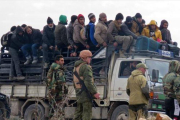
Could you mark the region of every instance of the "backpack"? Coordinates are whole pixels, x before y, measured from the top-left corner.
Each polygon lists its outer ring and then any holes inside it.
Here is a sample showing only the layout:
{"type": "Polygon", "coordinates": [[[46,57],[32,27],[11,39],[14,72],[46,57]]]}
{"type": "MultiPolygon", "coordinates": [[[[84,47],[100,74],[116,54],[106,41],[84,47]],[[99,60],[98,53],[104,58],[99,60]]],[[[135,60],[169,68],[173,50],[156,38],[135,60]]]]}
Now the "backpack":
{"type": "Polygon", "coordinates": [[[9,47],[10,45],[10,41],[13,34],[13,32],[9,32],[5,34],[1,37],[1,45],[4,47],[9,47]]]}
{"type": "Polygon", "coordinates": [[[87,30],[89,33],[88,32],[89,36],[89,37],[92,43],[96,46],[98,45],[98,43],[94,37],[95,29],[95,25],[93,23],[89,23],[87,28],[89,29],[87,30]]]}

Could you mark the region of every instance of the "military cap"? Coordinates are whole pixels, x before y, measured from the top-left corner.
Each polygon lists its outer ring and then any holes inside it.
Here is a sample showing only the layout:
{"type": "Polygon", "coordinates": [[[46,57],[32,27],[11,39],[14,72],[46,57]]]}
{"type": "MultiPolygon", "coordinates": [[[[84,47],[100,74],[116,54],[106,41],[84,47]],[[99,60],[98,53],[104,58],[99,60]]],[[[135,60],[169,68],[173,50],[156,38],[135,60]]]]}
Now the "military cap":
{"type": "Polygon", "coordinates": [[[136,67],[137,69],[142,68],[148,69],[149,68],[145,65],[147,64],[140,63],[136,65],[136,67]]]}

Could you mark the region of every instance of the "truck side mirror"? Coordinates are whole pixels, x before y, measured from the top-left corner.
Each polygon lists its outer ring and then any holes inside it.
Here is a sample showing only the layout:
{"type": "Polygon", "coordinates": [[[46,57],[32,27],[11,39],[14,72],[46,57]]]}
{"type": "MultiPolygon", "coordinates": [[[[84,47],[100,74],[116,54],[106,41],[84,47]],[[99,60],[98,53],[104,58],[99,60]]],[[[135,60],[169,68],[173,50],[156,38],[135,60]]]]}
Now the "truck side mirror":
{"type": "Polygon", "coordinates": [[[159,70],[157,70],[153,69],[152,72],[152,80],[150,81],[154,82],[158,82],[159,76],[159,70]]]}

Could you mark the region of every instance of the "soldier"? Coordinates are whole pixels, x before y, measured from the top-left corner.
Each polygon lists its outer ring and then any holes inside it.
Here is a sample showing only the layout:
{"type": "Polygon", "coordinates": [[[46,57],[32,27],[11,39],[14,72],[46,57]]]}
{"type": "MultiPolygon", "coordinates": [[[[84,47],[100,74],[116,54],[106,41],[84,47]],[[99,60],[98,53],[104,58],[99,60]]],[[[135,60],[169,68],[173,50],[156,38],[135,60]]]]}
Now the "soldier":
{"type": "MultiPolygon", "coordinates": [[[[174,114],[175,107],[174,106],[174,99],[176,99],[175,91],[173,91],[176,90],[179,90],[175,88],[174,89],[174,90],[173,89],[173,87],[176,87],[174,86],[175,84],[174,85],[175,81],[175,78],[176,80],[177,76],[179,76],[178,72],[180,65],[178,61],[174,60],[172,61],[171,62],[169,66],[169,72],[164,76],[163,81],[164,93],[166,96],[165,102],[165,106],[166,114],[173,119],[175,117],[174,114]]],[[[176,85],[176,86],[177,87],[179,86],[176,85]]],[[[177,84],[177,81],[176,83],[177,84]]]]}
{"type": "Polygon", "coordinates": [[[146,118],[147,116],[147,107],[149,96],[149,88],[147,84],[147,81],[144,75],[146,71],[147,68],[145,64],[141,63],[140,63],[136,65],[136,70],[134,70],[131,74],[131,75],[128,79],[127,88],[126,86],[126,91],[129,96],[129,120],[139,120],[139,118],[146,118]]]}
{"type": "MultiPolygon", "coordinates": [[[[81,50],[79,57],[80,55],[80,60],[76,61],[75,64],[74,68],[74,72],[76,71],[79,76],[84,82],[85,86],[88,90],[88,92],[95,98],[97,99],[101,98],[98,96],[101,94],[97,93],[96,86],[94,85],[93,74],[91,66],[89,65],[91,61],[92,53],[88,50],[83,50],[82,52],[81,50]]],[[[80,83],[79,79],[74,75],[73,77],[74,85],[76,93],[77,101],[77,106],[74,117],[74,120],[91,120],[92,116],[92,103],[86,92],[82,89],[82,85],[80,83]]]]}
{"type": "Polygon", "coordinates": [[[53,105],[58,104],[62,102],[62,101],[65,97],[68,92],[67,85],[66,87],[66,82],[64,72],[64,66],[63,68],[64,63],[64,59],[62,55],[57,55],[55,58],[55,62],[53,63],[52,64],[48,72],[47,77],[48,78],[47,85],[49,89],[49,101],[51,106],[51,110],[56,107],[58,107],[53,105]]]}

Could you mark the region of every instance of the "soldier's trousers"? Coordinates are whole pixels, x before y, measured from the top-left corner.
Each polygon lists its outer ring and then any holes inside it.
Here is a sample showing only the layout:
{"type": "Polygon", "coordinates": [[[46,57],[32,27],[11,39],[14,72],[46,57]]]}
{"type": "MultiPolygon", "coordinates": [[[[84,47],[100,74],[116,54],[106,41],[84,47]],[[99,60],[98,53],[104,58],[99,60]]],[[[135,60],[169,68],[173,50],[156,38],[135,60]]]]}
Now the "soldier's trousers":
{"type": "Polygon", "coordinates": [[[91,120],[92,116],[92,103],[90,102],[86,102],[82,103],[77,103],[77,107],[75,111],[74,118],[73,120],[91,120]]]}
{"type": "Polygon", "coordinates": [[[140,104],[142,105],[129,105],[129,120],[139,120],[139,118],[147,118],[147,113],[148,115],[147,110],[147,106],[144,104],[140,104]]]}
{"type": "Polygon", "coordinates": [[[129,48],[131,45],[133,41],[133,38],[130,36],[115,36],[115,40],[116,40],[118,44],[122,44],[122,50],[126,52],[129,48]]]}

